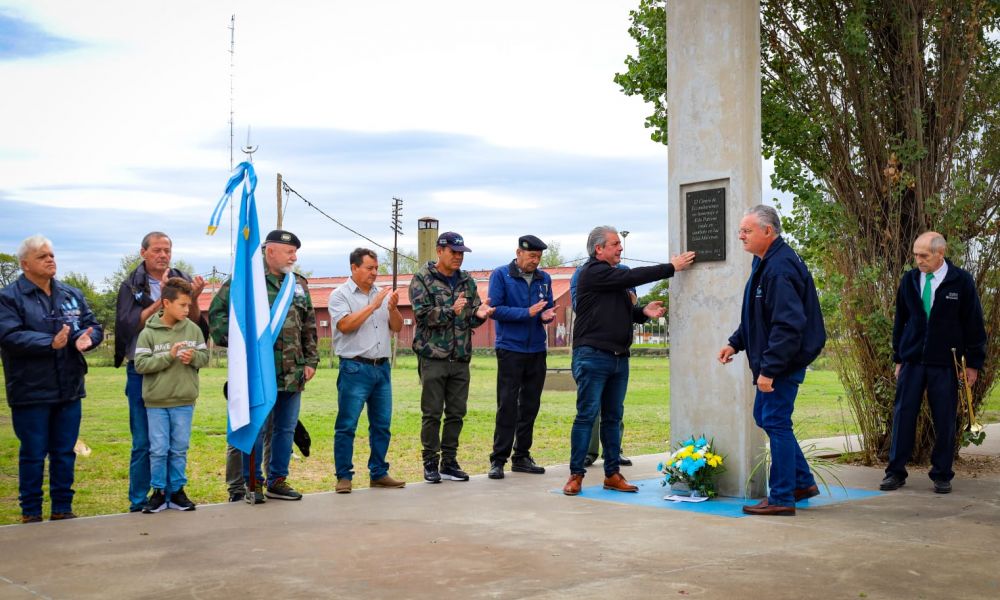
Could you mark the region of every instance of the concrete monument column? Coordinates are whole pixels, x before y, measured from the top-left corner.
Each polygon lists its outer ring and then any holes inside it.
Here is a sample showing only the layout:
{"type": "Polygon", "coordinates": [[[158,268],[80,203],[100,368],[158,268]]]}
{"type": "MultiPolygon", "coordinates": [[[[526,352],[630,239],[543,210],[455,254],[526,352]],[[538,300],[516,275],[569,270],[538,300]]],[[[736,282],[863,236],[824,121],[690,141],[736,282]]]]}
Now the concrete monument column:
{"type": "MultiPolygon", "coordinates": [[[[759,0],[674,0],[667,3],[669,125],[668,130],[669,234],[671,255],[692,249],[699,253],[694,266],[670,281],[670,435],[672,442],[703,433],[716,439],[714,451],[726,455],[727,472],[719,481],[719,492],[727,496],[742,496],[747,479],[764,446],[764,434],[753,424],[753,388],[743,352],[730,365],[721,365],[715,357],[739,323],[743,290],[750,270],[752,256],[743,250],[737,236],[738,223],[748,208],[760,203],[761,185],[759,0]]],[[[750,491],[756,495],[762,491],[763,477],[756,477],[750,491]]]]}

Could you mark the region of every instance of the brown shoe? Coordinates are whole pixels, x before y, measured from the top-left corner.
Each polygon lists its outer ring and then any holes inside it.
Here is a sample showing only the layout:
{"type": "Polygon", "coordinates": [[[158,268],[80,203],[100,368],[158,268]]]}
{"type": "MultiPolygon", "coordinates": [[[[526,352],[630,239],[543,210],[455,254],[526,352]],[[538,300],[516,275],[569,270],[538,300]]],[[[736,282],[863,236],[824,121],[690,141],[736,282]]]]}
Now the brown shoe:
{"type": "Polygon", "coordinates": [[[750,515],[773,516],[794,516],[796,512],[795,507],[788,507],[776,505],[770,505],[766,499],[756,505],[743,507],[742,512],[750,515]]]}
{"type": "Polygon", "coordinates": [[[794,490],[793,495],[795,502],[808,499],[819,495],[820,493],[819,489],[817,485],[813,485],[806,488],[798,489],[794,490]]]}
{"type": "Polygon", "coordinates": [[[396,480],[387,474],[378,479],[370,481],[370,487],[375,488],[404,488],[407,482],[396,480]]]}
{"type": "Polygon", "coordinates": [[[563,489],[564,495],[574,496],[580,493],[584,476],[583,474],[571,474],[563,489]]]}
{"type": "Polygon", "coordinates": [[[67,512],[65,513],[54,513],[50,514],[50,521],[65,520],[78,518],[76,514],[72,512],[67,512]]]}
{"type": "Polygon", "coordinates": [[[21,524],[35,523],[39,523],[43,521],[42,515],[21,515],[21,524]]]}
{"type": "Polygon", "coordinates": [[[603,486],[605,490],[609,490],[623,492],[630,492],[634,493],[638,491],[638,487],[629,483],[620,473],[615,473],[608,477],[605,478],[603,486]]]}
{"type": "Polygon", "coordinates": [[[352,480],[345,478],[338,478],[335,488],[335,492],[339,494],[346,494],[351,493],[352,489],[352,480]]]}

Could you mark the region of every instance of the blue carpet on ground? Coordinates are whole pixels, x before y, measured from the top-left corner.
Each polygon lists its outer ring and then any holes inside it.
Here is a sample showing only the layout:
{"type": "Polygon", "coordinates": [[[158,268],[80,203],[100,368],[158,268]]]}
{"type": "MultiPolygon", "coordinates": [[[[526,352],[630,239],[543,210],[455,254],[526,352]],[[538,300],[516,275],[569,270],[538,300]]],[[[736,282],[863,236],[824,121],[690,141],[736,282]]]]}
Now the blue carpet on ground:
{"type": "MultiPolygon", "coordinates": [[[[734,518],[749,516],[742,513],[742,506],[750,504],[756,504],[759,500],[745,500],[741,498],[717,498],[699,503],[677,502],[664,500],[663,497],[669,493],[669,488],[661,485],[662,478],[632,481],[640,490],[636,493],[626,493],[604,490],[602,484],[583,488],[579,497],[593,500],[658,508],[671,509],[734,518]]],[[[879,496],[882,492],[855,488],[845,488],[832,484],[828,489],[820,485],[821,495],[798,503],[795,507],[799,510],[879,496]]],[[[561,490],[553,490],[554,493],[562,493],[561,490]]]]}

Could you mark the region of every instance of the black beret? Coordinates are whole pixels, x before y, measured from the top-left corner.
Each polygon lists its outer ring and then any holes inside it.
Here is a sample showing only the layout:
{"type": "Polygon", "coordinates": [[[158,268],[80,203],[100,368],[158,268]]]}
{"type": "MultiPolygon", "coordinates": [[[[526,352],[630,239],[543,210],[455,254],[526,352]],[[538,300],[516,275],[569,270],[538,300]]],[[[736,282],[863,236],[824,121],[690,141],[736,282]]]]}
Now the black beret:
{"type": "Polygon", "coordinates": [[[290,232],[282,230],[272,230],[267,236],[264,243],[280,243],[294,246],[297,249],[301,248],[301,243],[298,237],[294,234],[290,232]]]}
{"type": "Polygon", "coordinates": [[[524,235],[519,238],[518,243],[518,247],[521,249],[531,251],[542,251],[547,249],[547,245],[539,238],[533,235],[524,235]]]}

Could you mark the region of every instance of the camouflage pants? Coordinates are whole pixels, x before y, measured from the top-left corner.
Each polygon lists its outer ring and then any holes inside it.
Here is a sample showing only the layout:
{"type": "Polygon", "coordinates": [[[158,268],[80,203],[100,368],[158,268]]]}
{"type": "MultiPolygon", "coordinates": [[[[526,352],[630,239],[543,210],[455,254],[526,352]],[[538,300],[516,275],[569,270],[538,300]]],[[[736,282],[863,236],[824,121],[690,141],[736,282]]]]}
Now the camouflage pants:
{"type": "Polygon", "coordinates": [[[432,462],[438,464],[439,455],[443,463],[456,461],[459,439],[466,411],[470,379],[469,362],[442,360],[419,357],[418,367],[422,386],[421,404],[422,414],[421,441],[423,448],[422,456],[425,463],[432,462]],[[442,413],[444,420],[442,428],[442,413]]]}

